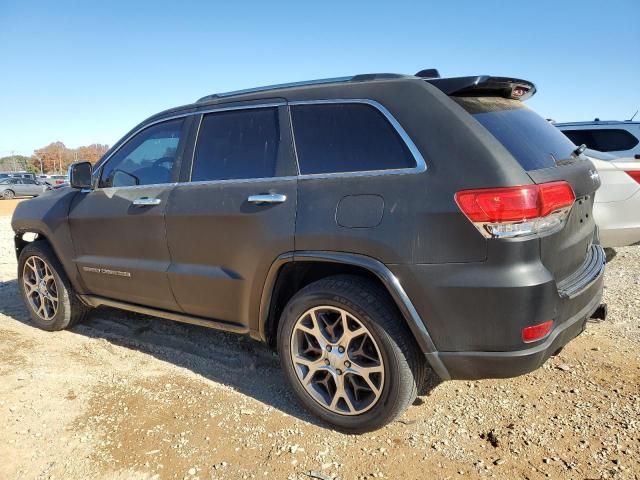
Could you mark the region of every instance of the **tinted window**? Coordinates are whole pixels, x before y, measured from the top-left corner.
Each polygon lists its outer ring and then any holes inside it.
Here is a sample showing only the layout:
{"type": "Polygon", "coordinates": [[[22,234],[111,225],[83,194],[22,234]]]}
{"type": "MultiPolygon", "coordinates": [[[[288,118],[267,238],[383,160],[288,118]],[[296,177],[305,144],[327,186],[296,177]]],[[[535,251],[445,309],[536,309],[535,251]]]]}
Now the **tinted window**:
{"type": "Polygon", "coordinates": [[[254,108],[256,109],[238,110],[207,114],[203,117],[199,132],[191,179],[193,181],[220,180],[274,177],[276,170],[279,135],[277,108],[254,108]]]}
{"type": "Polygon", "coordinates": [[[23,184],[36,184],[36,182],[34,180],[25,178],[22,180],[23,184]]]}
{"type": "Polygon", "coordinates": [[[183,119],[177,119],[152,126],[139,133],[118,150],[108,161],[102,171],[100,187],[109,187],[143,185],[169,183],[181,135],[183,119]]]}
{"type": "Polygon", "coordinates": [[[382,113],[370,105],[353,103],[343,104],[318,104],[293,106],[291,110],[296,146],[301,174],[369,171],[408,168],[416,167],[416,162],[404,142],[382,113]]]}
{"type": "Polygon", "coordinates": [[[528,108],[521,101],[494,97],[453,97],[457,102],[489,131],[511,154],[525,170],[533,170],[555,166],[556,160],[570,159],[572,151],[576,148],[557,128],[528,108]]]}
{"type": "Polygon", "coordinates": [[[568,137],[577,145],[585,144],[589,148],[603,152],[614,151],[620,151],[629,150],[638,145],[639,141],[634,135],[627,131],[622,129],[587,129],[583,130],[564,130],[563,133],[568,137]]]}

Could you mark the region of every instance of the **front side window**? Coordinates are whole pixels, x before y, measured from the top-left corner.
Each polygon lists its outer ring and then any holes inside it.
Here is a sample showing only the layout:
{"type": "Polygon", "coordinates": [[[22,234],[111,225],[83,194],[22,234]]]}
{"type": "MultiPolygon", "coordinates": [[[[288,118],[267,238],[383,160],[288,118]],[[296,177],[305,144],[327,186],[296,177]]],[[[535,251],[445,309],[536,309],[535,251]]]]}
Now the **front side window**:
{"type": "Polygon", "coordinates": [[[264,178],[275,177],[279,142],[278,108],[254,108],[243,110],[234,110],[205,114],[200,126],[191,177],[191,181],[201,181],[264,178]]]}
{"type": "Polygon", "coordinates": [[[360,103],[318,103],[292,106],[291,111],[296,147],[301,174],[313,174],[371,171],[411,168],[416,167],[416,162],[408,148],[395,129],[381,112],[371,105],[360,103]]]}
{"type": "Polygon", "coordinates": [[[107,162],[102,171],[99,186],[103,188],[170,183],[181,135],[184,119],[176,119],[151,126],[136,135],[117,151],[107,162]]]}

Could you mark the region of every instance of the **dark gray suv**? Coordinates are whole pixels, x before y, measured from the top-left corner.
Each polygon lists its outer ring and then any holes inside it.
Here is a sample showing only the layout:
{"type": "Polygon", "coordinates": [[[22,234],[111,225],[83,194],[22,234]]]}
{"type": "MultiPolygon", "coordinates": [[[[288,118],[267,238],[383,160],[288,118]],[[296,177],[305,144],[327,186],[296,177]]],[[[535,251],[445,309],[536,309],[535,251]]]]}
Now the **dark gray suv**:
{"type": "Polygon", "coordinates": [[[71,167],[71,188],[60,188],[18,205],[13,218],[20,285],[34,323],[48,331],[69,328],[92,307],[105,305],[247,335],[276,347],[288,382],[306,407],[334,427],[354,433],[374,429],[392,421],[410,405],[431,371],[443,380],[515,376],[534,370],[581,332],[601,300],[604,261],[591,211],[599,179],[592,165],[562,133],[522,104],[536,91],[532,82],[487,76],[440,78],[431,70],[415,75],[369,74],[212,95],[191,104],[159,113],[136,126],[94,166],[82,162],[71,167]],[[26,232],[35,233],[36,241],[26,242],[26,232]]]}

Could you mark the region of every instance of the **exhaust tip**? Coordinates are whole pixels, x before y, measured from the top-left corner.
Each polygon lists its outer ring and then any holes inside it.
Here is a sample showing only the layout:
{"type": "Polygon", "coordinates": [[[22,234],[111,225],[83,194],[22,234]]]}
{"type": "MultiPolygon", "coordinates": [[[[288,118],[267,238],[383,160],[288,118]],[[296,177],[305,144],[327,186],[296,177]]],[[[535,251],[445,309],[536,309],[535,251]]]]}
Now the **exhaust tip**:
{"type": "Polygon", "coordinates": [[[598,321],[605,321],[608,313],[608,308],[606,303],[601,303],[598,307],[592,314],[590,318],[590,319],[598,321]]]}

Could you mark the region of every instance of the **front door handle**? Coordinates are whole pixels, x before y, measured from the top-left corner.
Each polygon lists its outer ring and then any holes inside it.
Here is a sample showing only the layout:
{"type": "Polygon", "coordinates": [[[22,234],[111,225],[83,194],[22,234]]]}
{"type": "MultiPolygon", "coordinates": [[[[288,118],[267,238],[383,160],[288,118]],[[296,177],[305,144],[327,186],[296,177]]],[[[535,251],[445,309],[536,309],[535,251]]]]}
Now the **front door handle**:
{"type": "Polygon", "coordinates": [[[287,198],[286,195],[273,193],[274,194],[264,194],[252,195],[248,197],[248,202],[254,204],[277,204],[285,202],[287,198]]]}
{"type": "Polygon", "coordinates": [[[133,205],[140,206],[153,206],[158,205],[161,203],[161,199],[157,198],[143,197],[139,197],[141,198],[138,198],[133,201],[133,205]]]}

